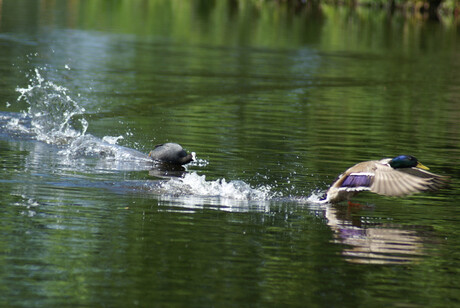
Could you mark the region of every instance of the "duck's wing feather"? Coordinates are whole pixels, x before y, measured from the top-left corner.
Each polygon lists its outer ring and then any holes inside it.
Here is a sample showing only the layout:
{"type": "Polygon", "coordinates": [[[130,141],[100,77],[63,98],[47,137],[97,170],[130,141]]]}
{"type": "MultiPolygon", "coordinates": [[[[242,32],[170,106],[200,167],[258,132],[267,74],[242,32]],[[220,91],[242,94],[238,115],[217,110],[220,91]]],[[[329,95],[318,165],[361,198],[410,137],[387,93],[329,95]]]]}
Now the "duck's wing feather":
{"type": "Polygon", "coordinates": [[[449,177],[442,176],[417,168],[413,168],[393,169],[388,163],[391,159],[384,159],[379,161],[369,161],[360,163],[350,168],[340,175],[327,191],[326,198],[329,202],[338,202],[351,197],[358,192],[367,190],[378,194],[390,196],[401,196],[423,191],[438,190],[447,184],[449,177]]]}
{"type": "Polygon", "coordinates": [[[333,183],[332,187],[341,188],[346,188],[359,187],[363,188],[371,186],[375,173],[375,165],[379,161],[367,161],[355,165],[351,167],[338,177],[336,181],[333,183]]]}
{"type": "Polygon", "coordinates": [[[447,178],[418,168],[414,168],[394,169],[385,164],[376,163],[375,168],[373,182],[370,188],[371,191],[378,194],[390,196],[401,196],[418,192],[438,189],[445,185],[447,178]]]}
{"type": "Polygon", "coordinates": [[[370,186],[372,185],[374,174],[372,167],[376,161],[371,161],[367,162],[360,163],[350,168],[340,175],[336,180],[331,186],[326,193],[325,199],[328,202],[339,202],[343,200],[351,198],[354,195],[362,191],[370,190],[370,186]]]}

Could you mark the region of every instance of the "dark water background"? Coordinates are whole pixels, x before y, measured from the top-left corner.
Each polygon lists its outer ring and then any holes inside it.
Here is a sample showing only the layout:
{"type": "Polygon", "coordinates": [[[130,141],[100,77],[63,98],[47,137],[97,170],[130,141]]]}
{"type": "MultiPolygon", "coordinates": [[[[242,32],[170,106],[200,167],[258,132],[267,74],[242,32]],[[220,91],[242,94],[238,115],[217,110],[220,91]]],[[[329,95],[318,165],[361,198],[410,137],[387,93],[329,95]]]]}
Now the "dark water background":
{"type": "Polygon", "coordinates": [[[324,7],[297,12],[286,6],[256,1],[60,1],[2,0],[0,6],[0,304],[4,306],[42,307],[47,306],[286,306],[364,307],[369,306],[452,307],[460,304],[460,199],[459,195],[460,129],[460,40],[456,23],[432,23],[375,10],[324,7]],[[364,193],[355,199],[365,206],[349,209],[346,204],[320,206],[314,202],[342,170],[360,161],[400,155],[412,154],[436,173],[452,176],[451,186],[443,191],[402,198],[390,198],[364,193]],[[164,178],[114,144],[145,152],[165,140],[179,143],[199,157],[182,178],[164,178]],[[100,158],[101,149],[112,154],[100,158]]]}

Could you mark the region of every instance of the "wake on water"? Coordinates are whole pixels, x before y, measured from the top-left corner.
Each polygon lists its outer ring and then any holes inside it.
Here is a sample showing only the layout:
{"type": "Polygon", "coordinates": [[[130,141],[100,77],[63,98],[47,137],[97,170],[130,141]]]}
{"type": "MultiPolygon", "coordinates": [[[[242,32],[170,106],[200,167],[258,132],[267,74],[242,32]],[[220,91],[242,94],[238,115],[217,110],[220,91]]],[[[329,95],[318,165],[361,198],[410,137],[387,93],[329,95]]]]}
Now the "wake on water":
{"type": "MultiPolygon", "coordinates": [[[[20,114],[14,113],[0,113],[0,130],[14,136],[33,139],[59,147],[59,154],[65,159],[76,157],[93,157],[118,162],[132,162],[132,170],[148,170],[155,167],[145,153],[116,144],[123,136],[114,137],[105,135],[102,139],[86,133],[89,125],[84,117],[85,111],[69,94],[69,90],[42,77],[42,69],[36,68],[29,77],[29,85],[23,89],[19,87],[16,89],[19,94],[17,101],[26,101],[28,108],[20,114]]],[[[219,200],[226,199],[245,202],[252,201],[256,202],[285,199],[275,188],[268,185],[255,188],[242,181],[229,181],[222,179],[210,181],[194,172],[185,172],[179,177],[171,177],[167,180],[156,181],[149,189],[151,192],[167,198],[174,198],[187,196],[214,198],[219,200]]],[[[314,193],[308,198],[291,198],[301,202],[315,203],[319,202],[319,194],[314,193]]],[[[191,164],[197,166],[206,166],[208,162],[199,158],[198,161],[191,164]]]]}

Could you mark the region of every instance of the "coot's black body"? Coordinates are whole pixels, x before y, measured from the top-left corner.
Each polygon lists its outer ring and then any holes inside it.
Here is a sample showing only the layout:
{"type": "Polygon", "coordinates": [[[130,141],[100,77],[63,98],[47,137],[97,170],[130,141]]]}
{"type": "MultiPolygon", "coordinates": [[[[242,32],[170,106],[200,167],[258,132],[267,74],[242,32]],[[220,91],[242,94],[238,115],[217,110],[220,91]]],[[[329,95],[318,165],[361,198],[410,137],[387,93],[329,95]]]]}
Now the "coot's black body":
{"type": "Polygon", "coordinates": [[[183,165],[195,160],[195,153],[193,152],[189,154],[182,148],[182,146],[176,143],[166,143],[162,144],[156,145],[154,149],[150,152],[148,156],[153,160],[165,163],[176,165],[183,165]]]}

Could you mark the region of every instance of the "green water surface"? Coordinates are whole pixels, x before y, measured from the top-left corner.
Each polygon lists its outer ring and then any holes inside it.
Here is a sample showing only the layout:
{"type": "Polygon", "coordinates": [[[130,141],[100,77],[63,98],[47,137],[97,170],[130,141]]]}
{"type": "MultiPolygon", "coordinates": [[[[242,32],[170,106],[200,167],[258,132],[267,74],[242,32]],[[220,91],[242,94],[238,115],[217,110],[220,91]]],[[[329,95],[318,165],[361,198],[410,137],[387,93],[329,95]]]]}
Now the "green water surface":
{"type": "Polygon", "coordinates": [[[27,110],[27,103],[18,99],[17,87],[27,88],[37,68],[45,80],[67,88],[68,94],[86,111],[73,121],[77,128],[82,117],[88,121],[88,133],[97,136],[124,136],[118,143],[147,153],[158,142],[173,141],[196,153],[202,162],[186,169],[220,188],[214,193],[187,186],[159,193],[148,188],[159,179],[145,170],[136,171],[105,164],[93,157],[64,161],[58,152],[62,146],[8,133],[4,122],[0,134],[0,305],[4,307],[153,307],[287,307],[454,307],[460,305],[460,164],[460,39],[456,22],[435,23],[372,9],[323,6],[298,10],[274,1],[181,1],[177,0],[61,1],[0,0],[0,118],[27,110]],[[364,193],[355,199],[364,206],[350,208],[345,204],[321,206],[308,203],[308,196],[319,196],[342,171],[360,161],[392,157],[402,154],[414,155],[434,172],[452,177],[449,187],[439,192],[420,194],[404,198],[391,198],[364,193]],[[271,192],[264,198],[243,198],[237,193],[225,194],[225,184],[234,181],[271,192]]]}

